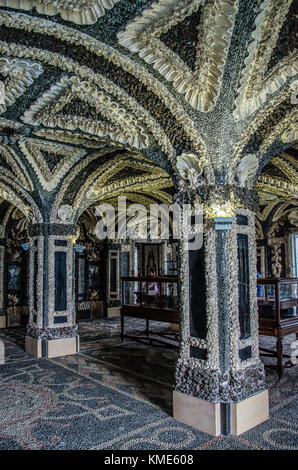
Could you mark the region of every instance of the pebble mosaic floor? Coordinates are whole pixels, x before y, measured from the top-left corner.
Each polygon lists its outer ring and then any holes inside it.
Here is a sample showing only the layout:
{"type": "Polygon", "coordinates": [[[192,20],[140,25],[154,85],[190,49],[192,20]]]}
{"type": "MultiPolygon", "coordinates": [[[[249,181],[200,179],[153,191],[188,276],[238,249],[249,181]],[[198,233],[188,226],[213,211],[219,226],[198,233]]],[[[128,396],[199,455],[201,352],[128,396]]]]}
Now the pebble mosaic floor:
{"type": "MultiPolygon", "coordinates": [[[[237,437],[233,436],[215,438],[176,421],[171,417],[174,367],[178,351],[156,346],[152,347],[132,341],[125,341],[122,345],[119,339],[119,319],[113,319],[91,323],[85,322],[79,325],[81,341],[81,351],[78,355],[49,359],[31,359],[23,351],[24,329],[18,327],[0,331],[0,338],[5,344],[5,364],[0,365],[0,449],[24,449],[57,450],[62,449],[165,450],[226,449],[261,450],[266,449],[293,450],[298,448],[297,402],[298,392],[297,382],[298,367],[286,370],[280,382],[274,371],[267,371],[267,381],[270,392],[270,420],[237,437]]],[[[145,327],[132,321],[128,328],[133,332],[145,327]]],[[[286,345],[288,349],[293,338],[289,336],[286,345]]],[[[261,339],[267,347],[268,339],[261,339]]],[[[152,330],[157,329],[157,325],[152,325],[152,330]]]]}

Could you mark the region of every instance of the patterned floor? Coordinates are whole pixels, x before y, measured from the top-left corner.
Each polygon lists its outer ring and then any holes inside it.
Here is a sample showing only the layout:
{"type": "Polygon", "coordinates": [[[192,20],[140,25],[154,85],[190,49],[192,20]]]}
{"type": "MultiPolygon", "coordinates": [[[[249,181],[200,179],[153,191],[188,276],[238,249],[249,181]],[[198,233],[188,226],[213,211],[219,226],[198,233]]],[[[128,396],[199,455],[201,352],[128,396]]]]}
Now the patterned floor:
{"type": "MultiPolygon", "coordinates": [[[[173,373],[177,350],[152,347],[129,341],[122,344],[118,341],[118,319],[103,322],[103,333],[101,337],[100,322],[79,324],[82,349],[79,355],[49,359],[29,359],[22,349],[24,331],[20,328],[1,330],[0,337],[5,342],[6,364],[0,366],[0,449],[147,449],[153,450],[190,449],[297,449],[297,394],[297,381],[298,367],[286,370],[280,382],[273,371],[267,372],[267,381],[270,388],[270,420],[243,434],[239,437],[234,436],[215,438],[175,421],[171,416],[173,373]]],[[[143,327],[140,323],[130,325],[131,332],[143,327]]],[[[288,347],[293,338],[289,337],[287,343],[288,347]]]]}

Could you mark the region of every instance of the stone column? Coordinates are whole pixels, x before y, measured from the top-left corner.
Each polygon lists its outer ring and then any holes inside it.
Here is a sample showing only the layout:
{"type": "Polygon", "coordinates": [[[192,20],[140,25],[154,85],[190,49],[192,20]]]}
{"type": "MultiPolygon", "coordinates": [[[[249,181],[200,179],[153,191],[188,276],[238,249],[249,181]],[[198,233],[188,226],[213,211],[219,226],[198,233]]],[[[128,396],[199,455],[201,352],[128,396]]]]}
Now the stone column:
{"type": "Polygon", "coordinates": [[[208,204],[204,205],[204,243],[200,250],[188,251],[186,242],[182,241],[180,249],[181,265],[181,344],[179,357],[176,367],[176,382],[174,394],[174,418],[216,436],[223,434],[239,434],[268,419],[268,392],[265,388],[264,368],[259,358],[258,337],[258,320],[256,290],[256,249],[254,212],[247,208],[234,208],[233,213],[228,216],[218,216],[208,204]]]}
{"type": "Polygon", "coordinates": [[[4,290],[4,286],[5,264],[5,259],[6,243],[5,239],[1,238],[0,239],[0,329],[2,328],[6,328],[7,324],[5,308],[4,290]]]}
{"type": "Polygon", "coordinates": [[[39,224],[30,227],[29,281],[29,308],[30,316],[25,340],[26,352],[35,357],[53,357],[74,354],[79,351],[79,339],[75,322],[74,279],[74,238],[76,231],[76,227],[72,225],[54,224],[39,224]]]}

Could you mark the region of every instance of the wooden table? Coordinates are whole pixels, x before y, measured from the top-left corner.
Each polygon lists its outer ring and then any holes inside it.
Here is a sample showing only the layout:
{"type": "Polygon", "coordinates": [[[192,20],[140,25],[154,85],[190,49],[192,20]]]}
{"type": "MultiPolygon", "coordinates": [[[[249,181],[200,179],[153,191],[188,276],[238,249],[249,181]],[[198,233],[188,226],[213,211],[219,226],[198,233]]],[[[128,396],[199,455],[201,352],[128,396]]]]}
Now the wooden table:
{"type": "MultiPolygon", "coordinates": [[[[153,277],[149,276],[130,276],[128,277],[122,277],[122,306],[120,310],[121,324],[121,341],[123,342],[126,337],[134,340],[149,343],[151,345],[155,342],[163,346],[170,347],[178,347],[159,339],[150,337],[150,321],[166,322],[173,324],[179,324],[179,318],[177,302],[177,297],[169,295],[163,294],[161,284],[174,284],[178,282],[178,277],[157,276],[153,277]],[[125,334],[125,317],[129,317],[145,319],[146,323],[145,337],[125,334]],[[137,296],[137,303],[133,304],[125,303],[125,296],[124,283],[129,282],[139,283],[139,289],[133,293],[137,296]],[[142,283],[156,283],[159,287],[159,294],[150,295],[146,292],[142,292],[142,283]]],[[[162,338],[178,340],[179,333],[174,332],[154,332],[154,335],[162,338]]]]}

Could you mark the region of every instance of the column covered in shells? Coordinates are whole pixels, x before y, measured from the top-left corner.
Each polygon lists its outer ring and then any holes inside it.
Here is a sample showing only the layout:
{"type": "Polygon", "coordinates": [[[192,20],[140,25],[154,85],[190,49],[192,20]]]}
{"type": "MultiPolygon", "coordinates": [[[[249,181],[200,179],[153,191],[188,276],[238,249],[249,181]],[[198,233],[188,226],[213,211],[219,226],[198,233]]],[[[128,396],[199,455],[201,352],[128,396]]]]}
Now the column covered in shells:
{"type": "Polygon", "coordinates": [[[74,295],[74,244],[76,232],[76,226],[68,224],[35,224],[30,227],[29,282],[29,310],[30,314],[26,339],[26,352],[36,357],[52,357],[76,353],[79,348],[79,339],[75,322],[74,295]]]}
{"type": "Polygon", "coordinates": [[[256,246],[255,235],[254,202],[253,192],[226,186],[215,186],[202,188],[201,193],[184,193],[182,198],[194,201],[200,199],[203,213],[203,243],[200,249],[190,251],[184,238],[180,245],[181,271],[180,319],[181,341],[179,357],[176,364],[174,402],[174,416],[178,419],[215,435],[234,433],[238,434],[236,412],[238,405],[251,397],[261,394],[264,402],[264,410],[268,410],[268,400],[265,384],[264,368],[259,358],[258,335],[258,319],[256,289],[256,246]],[[214,420],[212,426],[207,428],[203,417],[209,402],[214,420]],[[196,406],[200,411],[196,421],[196,406]],[[186,417],[186,409],[192,410],[186,417]]]}

